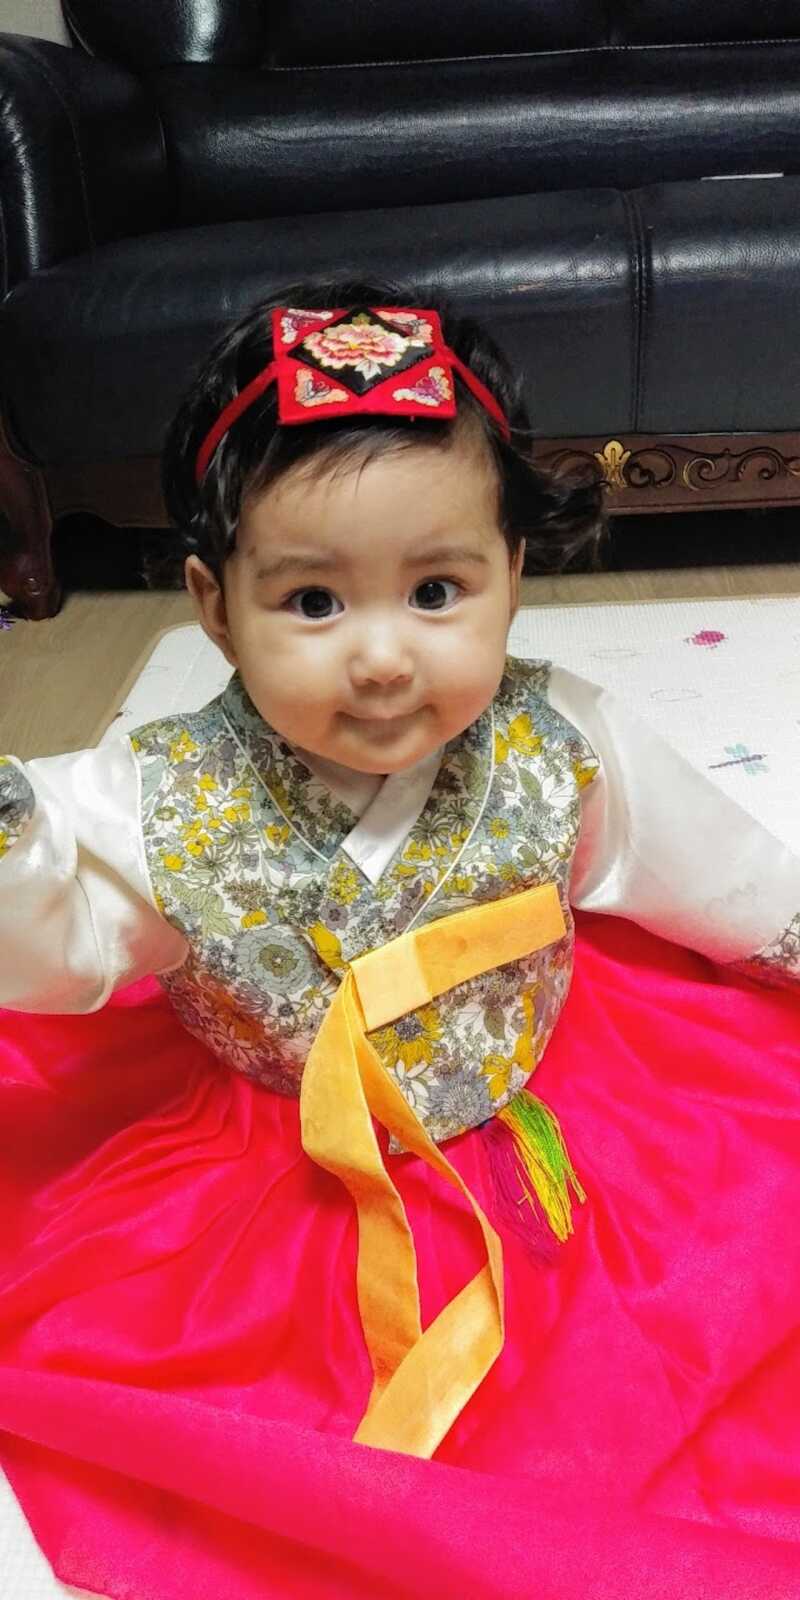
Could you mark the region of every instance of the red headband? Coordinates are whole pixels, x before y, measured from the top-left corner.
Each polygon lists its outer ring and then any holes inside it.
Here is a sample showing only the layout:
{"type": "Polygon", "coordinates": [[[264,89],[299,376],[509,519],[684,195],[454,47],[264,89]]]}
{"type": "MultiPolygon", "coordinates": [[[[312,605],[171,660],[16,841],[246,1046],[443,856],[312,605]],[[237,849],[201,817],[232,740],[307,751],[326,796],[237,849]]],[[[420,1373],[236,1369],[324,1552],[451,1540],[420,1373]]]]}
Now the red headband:
{"type": "Polygon", "coordinates": [[[196,477],[199,484],[219,443],[233,423],[275,379],[278,385],[278,422],[292,424],[353,414],[455,417],[456,411],[453,371],[457,372],[499,426],[506,440],[511,436],[508,421],[492,394],[444,341],[438,314],[432,310],[404,307],[362,307],[334,310],[305,310],[283,307],[272,311],[273,360],[227,404],[205,438],[197,456],[196,477]]]}

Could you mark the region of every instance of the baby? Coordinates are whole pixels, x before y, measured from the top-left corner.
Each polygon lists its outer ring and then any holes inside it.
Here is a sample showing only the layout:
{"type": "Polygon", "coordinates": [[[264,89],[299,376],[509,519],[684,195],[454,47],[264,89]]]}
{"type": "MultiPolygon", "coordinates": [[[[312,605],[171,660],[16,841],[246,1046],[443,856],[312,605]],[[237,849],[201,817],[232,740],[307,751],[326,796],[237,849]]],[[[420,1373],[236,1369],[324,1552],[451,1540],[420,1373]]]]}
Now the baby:
{"type": "Polygon", "coordinates": [[[0,766],[0,1005],[28,1011],[95,1011],[117,987],[155,973],[185,1026],[223,1059],[271,1090],[302,1097],[304,1148],[347,1183],[360,1210],[360,1303],[376,1381],[360,1439],[429,1455],[502,1347],[502,1268],[499,1241],[477,1205],[489,1266],[468,1286],[482,1350],[472,1367],[457,1338],[436,1348],[442,1365],[464,1359],[464,1379],[451,1396],[420,1406],[414,1367],[444,1336],[443,1316],[421,1335],[408,1225],[375,1143],[371,1112],[393,1133],[392,1150],[411,1149],[464,1188],[437,1146],[463,1131],[485,1125],[496,1159],[499,1117],[525,1166],[517,1185],[563,1240],[571,1230],[569,1189],[583,1198],[553,1115],[525,1088],[549,1041],[570,985],[574,907],[615,913],[713,958],[768,979],[795,983],[800,975],[800,862],[602,689],[550,664],[506,657],[526,545],[535,561],[596,543],[602,520],[599,482],[554,479],[535,465],[520,381],[484,330],[406,289],[312,283],[255,306],[209,355],[170,430],[163,459],[166,502],[185,549],[185,579],[201,625],[235,670],[224,692],[198,713],[170,716],[93,751],[0,766]]]}

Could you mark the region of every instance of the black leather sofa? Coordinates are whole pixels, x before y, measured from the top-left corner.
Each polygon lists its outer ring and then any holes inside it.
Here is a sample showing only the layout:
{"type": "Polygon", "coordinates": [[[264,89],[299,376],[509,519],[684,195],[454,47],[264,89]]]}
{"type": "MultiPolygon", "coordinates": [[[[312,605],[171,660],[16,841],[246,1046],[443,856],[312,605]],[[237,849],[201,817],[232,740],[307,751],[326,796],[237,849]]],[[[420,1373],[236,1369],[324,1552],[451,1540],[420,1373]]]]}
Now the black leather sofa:
{"type": "Polygon", "coordinates": [[[0,207],[3,277],[0,321],[0,586],[31,618],[51,615],[60,601],[49,549],[53,518],[81,508],[115,524],[163,526],[156,464],[165,422],[204,347],[251,300],[282,282],[318,273],[403,276],[445,291],[525,361],[540,454],[557,464],[590,457],[603,465],[611,511],[793,503],[800,498],[800,6],[786,0],[501,0],[403,0],[271,0],[68,0],[64,10],[74,47],[0,34],[0,207]]]}

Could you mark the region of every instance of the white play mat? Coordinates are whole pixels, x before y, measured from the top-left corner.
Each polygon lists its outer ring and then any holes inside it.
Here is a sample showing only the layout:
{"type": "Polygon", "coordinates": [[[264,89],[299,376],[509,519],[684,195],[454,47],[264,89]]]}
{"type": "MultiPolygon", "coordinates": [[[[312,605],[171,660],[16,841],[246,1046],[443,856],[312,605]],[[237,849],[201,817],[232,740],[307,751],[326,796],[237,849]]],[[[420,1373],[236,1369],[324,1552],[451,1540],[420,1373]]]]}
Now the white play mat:
{"type": "MultiPolygon", "coordinates": [[[[550,659],[615,691],[705,774],[800,854],[800,598],[741,598],[522,609],[513,626],[509,650],[516,655],[550,659]]],[[[197,709],[222,690],[232,670],[196,624],[171,629],[163,635],[103,737],[108,740],[155,717],[197,709]]],[[[0,1595],[3,1600],[57,1600],[85,1593],[58,1583],[36,1544],[6,1480],[0,1470],[0,1595]]]]}
{"type": "MultiPolygon", "coordinates": [[[[614,690],[707,776],[800,852],[800,809],[796,799],[800,785],[800,598],[738,599],[534,608],[523,608],[515,619],[508,648],[516,655],[549,659],[614,690]]],[[[105,734],[105,740],[169,712],[197,710],[225,686],[232,669],[196,624],[165,632],[105,734]]]]}

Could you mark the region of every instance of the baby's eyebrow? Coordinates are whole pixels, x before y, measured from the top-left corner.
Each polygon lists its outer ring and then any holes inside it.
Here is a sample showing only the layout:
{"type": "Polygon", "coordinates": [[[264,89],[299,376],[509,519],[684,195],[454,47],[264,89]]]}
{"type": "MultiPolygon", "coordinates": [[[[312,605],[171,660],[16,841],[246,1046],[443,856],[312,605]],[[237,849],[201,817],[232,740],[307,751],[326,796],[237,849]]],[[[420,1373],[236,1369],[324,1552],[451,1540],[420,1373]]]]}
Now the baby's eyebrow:
{"type": "MultiPolygon", "coordinates": [[[[271,578],[282,578],[287,573],[332,573],[347,564],[332,555],[326,555],[324,550],[297,551],[262,561],[256,569],[256,582],[263,582],[271,578]]],[[[435,544],[427,549],[417,550],[403,558],[402,566],[441,566],[449,563],[472,562],[476,566],[488,566],[488,555],[471,544],[435,544]]]]}
{"type": "Polygon", "coordinates": [[[319,552],[312,552],[306,555],[298,553],[287,553],[261,563],[255,573],[255,582],[274,578],[289,572],[308,572],[335,569],[338,564],[335,558],[319,552]]]}
{"type": "Polygon", "coordinates": [[[420,551],[419,553],[407,556],[401,564],[406,568],[417,566],[445,563],[471,562],[475,564],[489,565],[489,557],[485,551],[471,545],[440,544],[420,551]]]}

